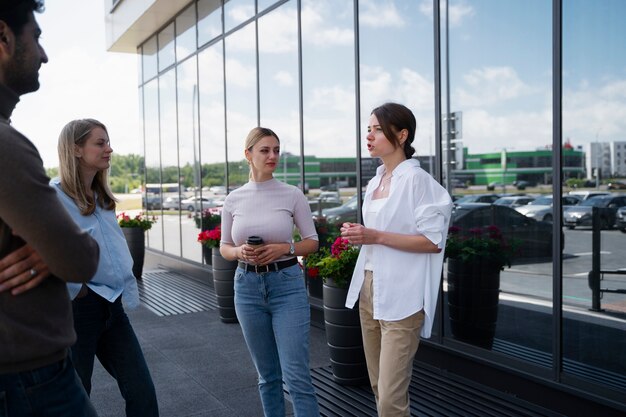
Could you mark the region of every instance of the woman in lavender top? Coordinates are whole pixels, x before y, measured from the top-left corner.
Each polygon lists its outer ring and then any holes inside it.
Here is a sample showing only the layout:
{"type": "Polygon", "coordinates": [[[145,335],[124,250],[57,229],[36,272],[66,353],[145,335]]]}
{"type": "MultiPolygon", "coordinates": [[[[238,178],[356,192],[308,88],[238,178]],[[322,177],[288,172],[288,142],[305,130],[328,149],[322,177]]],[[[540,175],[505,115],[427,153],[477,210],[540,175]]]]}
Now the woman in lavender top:
{"type": "Polygon", "coordinates": [[[247,136],[244,153],[250,167],[250,181],[228,195],[223,206],[221,230],[222,234],[220,252],[225,259],[239,261],[235,276],[235,309],[249,350],[258,374],[260,394],[265,416],[270,417],[285,416],[285,406],[282,386],[284,380],[292,400],[295,417],[319,416],[319,410],[309,371],[309,344],[310,312],[302,270],[295,256],[303,256],[318,250],[318,239],[307,200],[298,188],[275,180],[273,174],[279,161],[280,143],[277,135],[271,129],[256,127],[247,136]],[[247,245],[248,236],[260,236],[263,240],[263,245],[247,245]],[[299,230],[303,240],[294,243],[292,238],[294,224],[299,230]]]}

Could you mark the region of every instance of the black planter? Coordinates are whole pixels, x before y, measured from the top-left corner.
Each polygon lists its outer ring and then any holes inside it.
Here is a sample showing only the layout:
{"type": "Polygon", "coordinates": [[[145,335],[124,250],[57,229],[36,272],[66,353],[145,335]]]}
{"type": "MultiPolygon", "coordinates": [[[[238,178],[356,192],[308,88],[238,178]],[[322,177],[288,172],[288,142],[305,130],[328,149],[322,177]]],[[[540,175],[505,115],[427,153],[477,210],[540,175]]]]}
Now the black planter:
{"type": "Polygon", "coordinates": [[[358,303],[352,310],[345,307],[347,289],[338,288],[330,278],[323,286],[323,294],[325,327],[333,378],[336,383],[343,385],[367,385],[369,381],[364,353],[358,307],[358,303]]]}
{"type": "Polygon", "coordinates": [[[143,229],[139,227],[121,227],[128,246],[133,262],[132,272],[136,279],[140,280],[142,276],[142,272],[144,263],[145,251],[145,238],[143,229]]]}
{"type": "Polygon", "coordinates": [[[202,251],[203,257],[205,264],[211,266],[212,264],[212,248],[210,248],[204,245],[202,245],[202,251]]]}
{"type": "Polygon", "coordinates": [[[237,265],[237,261],[229,261],[223,258],[219,252],[219,248],[212,248],[213,281],[216,294],[221,321],[225,323],[238,323],[235,311],[234,302],[234,276],[237,265]]]}
{"type": "Polygon", "coordinates": [[[492,263],[486,262],[465,262],[455,259],[448,259],[448,302],[451,333],[456,339],[491,350],[497,324],[500,278],[500,269],[492,263]]]}
{"type": "Polygon", "coordinates": [[[311,277],[306,274],[307,287],[308,295],[314,297],[321,299],[323,298],[323,281],[321,276],[311,277]]]}

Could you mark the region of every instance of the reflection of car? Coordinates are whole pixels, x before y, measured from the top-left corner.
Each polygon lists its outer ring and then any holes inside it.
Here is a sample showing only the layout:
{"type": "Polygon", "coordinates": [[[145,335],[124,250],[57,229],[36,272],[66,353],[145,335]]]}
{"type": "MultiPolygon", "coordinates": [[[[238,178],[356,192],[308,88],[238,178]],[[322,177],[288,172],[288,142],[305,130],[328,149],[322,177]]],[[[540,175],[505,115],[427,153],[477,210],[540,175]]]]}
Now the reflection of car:
{"type": "Polygon", "coordinates": [[[492,191],[498,188],[504,187],[505,185],[499,182],[492,182],[488,184],[486,188],[488,191],[492,191]]]}
{"type": "Polygon", "coordinates": [[[207,208],[216,207],[217,205],[214,200],[204,197],[195,196],[181,201],[181,207],[186,209],[192,212],[198,210],[202,210],[207,208]]]}
{"type": "Polygon", "coordinates": [[[524,206],[532,202],[536,198],[529,196],[504,196],[506,197],[501,197],[495,200],[493,204],[507,206],[513,208],[524,206]]]}
{"type": "Polygon", "coordinates": [[[466,183],[461,180],[456,178],[452,178],[451,181],[451,186],[454,188],[464,188],[464,189],[468,188],[468,187],[467,183],[466,183]]]}
{"type": "Polygon", "coordinates": [[[609,182],[607,185],[607,189],[612,190],[622,189],[626,189],[626,183],[617,181],[612,181],[614,182],[609,182]]]}
{"type": "Polygon", "coordinates": [[[166,198],[165,199],[162,205],[164,210],[165,209],[174,210],[179,210],[180,208],[180,204],[181,200],[180,196],[170,196],[166,198]]]}
{"type": "MultiPolygon", "coordinates": [[[[537,198],[527,205],[515,208],[520,213],[536,220],[540,220],[550,222],[552,222],[553,218],[552,206],[553,200],[551,195],[545,195],[537,198]]],[[[581,197],[573,195],[562,196],[562,207],[565,209],[578,204],[582,199],[581,197]]]]}
{"type": "Polygon", "coordinates": [[[592,197],[605,195],[609,195],[610,193],[602,191],[597,191],[575,190],[569,192],[569,195],[573,195],[578,196],[582,198],[582,200],[586,200],[592,197]]]}
{"type": "Polygon", "coordinates": [[[159,194],[152,193],[148,193],[147,196],[142,197],[142,204],[144,208],[148,210],[161,209],[161,195],[159,194]]]}
{"type": "Polygon", "coordinates": [[[342,202],[339,192],[333,191],[322,191],[318,196],[309,201],[309,205],[312,213],[318,213],[320,209],[322,210],[326,209],[341,206],[342,202]]]}
{"type": "Polygon", "coordinates": [[[339,192],[333,191],[322,191],[317,198],[319,200],[325,202],[342,203],[341,198],[339,192]]]}
{"type": "Polygon", "coordinates": [[[616,217],[616,225],[618,229],[624,233],[626,233],[626,207],[622,207],[617,210],[616,217]]]}
{"type": "Polygon", "coordinates": [[[564,211],[563,218],[564,225],[573,230],[577,226],[592,226],[592,208],[597,207],[603,209],[600,213],[600,225],[601,229],[609,229],[613,228],[616,222],[616,215],[618,208],[626,206],[626,195],[623,194],[617,195],[599,196],[595,196],[583,201],[578,205],[571,207],[564,211]]]}
{"type": "Polygon", "coordinates": [[[521,180],[517,180],[513,182],[513,185],[519,190],[525,190],[527,186],[528,187],[534,187],[538,184],[536,182],[532,181],[521,180]]]}
{"type": "Polygon", "coordinates": [[[458,199],[454,201],[455,204],[476,203],[492,203],[497,200],[501,196],[498,194],[475,194],[471,195],[467,195],[458,199]]]}
{"type": "MultiPolygon", "coordinates": [[[[333,224],[340,225],[345,222],[356,222],[357,218],[358,204],[357,197],[357,193],[344,203],[340,206],[331,208],[323,209],[322,212],[322,217],[325,218],[328,223],[333,224]]],[[[314,211],[314,217],[317,217],[314,211]]]]}
{"type": "Polygon", "coordinates": [[[552,257],[552,225],[548,223],[529,218],[508,207],[482,203],[468,203],[454,207],[451,224],[460,228],[465,231],[474,228],[481,228],[485,226],[494,225],[500,229],[505,239],[509,241],[515,239],[520,243],[514,259],[527,258],[552,257]]]}

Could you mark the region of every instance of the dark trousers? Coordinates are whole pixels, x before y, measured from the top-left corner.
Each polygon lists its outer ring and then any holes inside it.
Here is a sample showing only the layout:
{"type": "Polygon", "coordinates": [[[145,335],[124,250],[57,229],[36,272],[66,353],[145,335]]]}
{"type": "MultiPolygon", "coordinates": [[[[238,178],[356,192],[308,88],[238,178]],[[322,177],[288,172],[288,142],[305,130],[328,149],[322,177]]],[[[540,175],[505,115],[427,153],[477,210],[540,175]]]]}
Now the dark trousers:
{"type": "Polygon", "coordinates": [[[0,417],[29,417],[33,416],[50,417],[96,417],[97,415],[75,372],[70,359],[67,358],[56,363],[32,370],[9,374],[0,374],[0,417]]]}
{"type": "Polygon", "coordinates": [[[77,342],[72,348],[72,357],[77,372],[88,394],[90,393],[94,361],[96,355],[102,365],[117,382],[121,393],[126,403],[126,416],[131,417],[139,417],[158,416],[158,407],[154,385],[140,346],[136,336],[122,305],[120,296],[115,302],[111,303],[89,290],[86,296],[74,299],[73,304],[74,325],[77,335],[77,342]]]}

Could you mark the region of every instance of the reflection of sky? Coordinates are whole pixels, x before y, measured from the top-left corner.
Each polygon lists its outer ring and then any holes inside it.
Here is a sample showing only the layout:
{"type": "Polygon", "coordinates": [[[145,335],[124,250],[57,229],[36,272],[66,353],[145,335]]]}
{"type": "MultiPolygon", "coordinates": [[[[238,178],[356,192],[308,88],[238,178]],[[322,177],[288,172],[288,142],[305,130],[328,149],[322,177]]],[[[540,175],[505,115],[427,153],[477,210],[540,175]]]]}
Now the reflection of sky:
{"type": "MultiPolygon", "coordinates": [[[[356,140],[363,142],[370,109],[386,101],[398,101],[412,108],[419,122],[415,146],[419,156],[434,152],[434,94],[433,13],[431,0],[363,0],[359,2],[361,109],[360,139],[356,137],[353,5],[351,0],[302,0],[303,86],[305,154],[326,157],[355,155],[356,140]]],[[[530,150],[551,145],[552,139],[552,2],[517,0],[452,0],[450,6],[450,63],[451,111],[463,111],[463,143],[472,153],[498,150],[503,147],[512,150],[530,150]]],[[[563,132],[575,146],[593,141],[622,140],[626,121],[624,62],[623,54],[626,38],[621,18],[626,16],[626,1],[616,0],[589,1],[573,0],[564,3],[564,97],[563,132]]],[[[261,123],[276,130],[289,152],[297,153],[299,148],[296,1],[292,0],[259,20],[259,47],[261,123]]],[[[256,79],[253,24],[226,38],[229,159],[240,158],[242,143],[249,129],[256,125],[256,79]]],[[[227,1],[226,18],[234,24],[249,16],[251,0],[227,1]]],[[[220,92],[221,86],[201,74],[200,90],[220,92]]]]}
{"type": "MultiPolygon", "coordinates": [[[[464,145],[469,147],[471,152],[490,151],[505,145],[508,149],[527,150],[552,144],[552,44],[551,2],[530,2],[522,0],[501,2],[477,0],[451,2],[451,7],[470,7],[470,11],[450,28],[451,111],[463,111],[464,145]]],[[[624,50],[625,37],[622,21],[626,11],[626,2],[618,0],[594,1],[577,0],[564,3],[563,98],[563,130],[565,138],[570,138],[574,147],[596,140],[596,134],[601,130],[600,140],[623,140],[626,108],[623,103],[626,86],[622,79],[625,68],[623,54],[613,52],[624,50]]]]}

